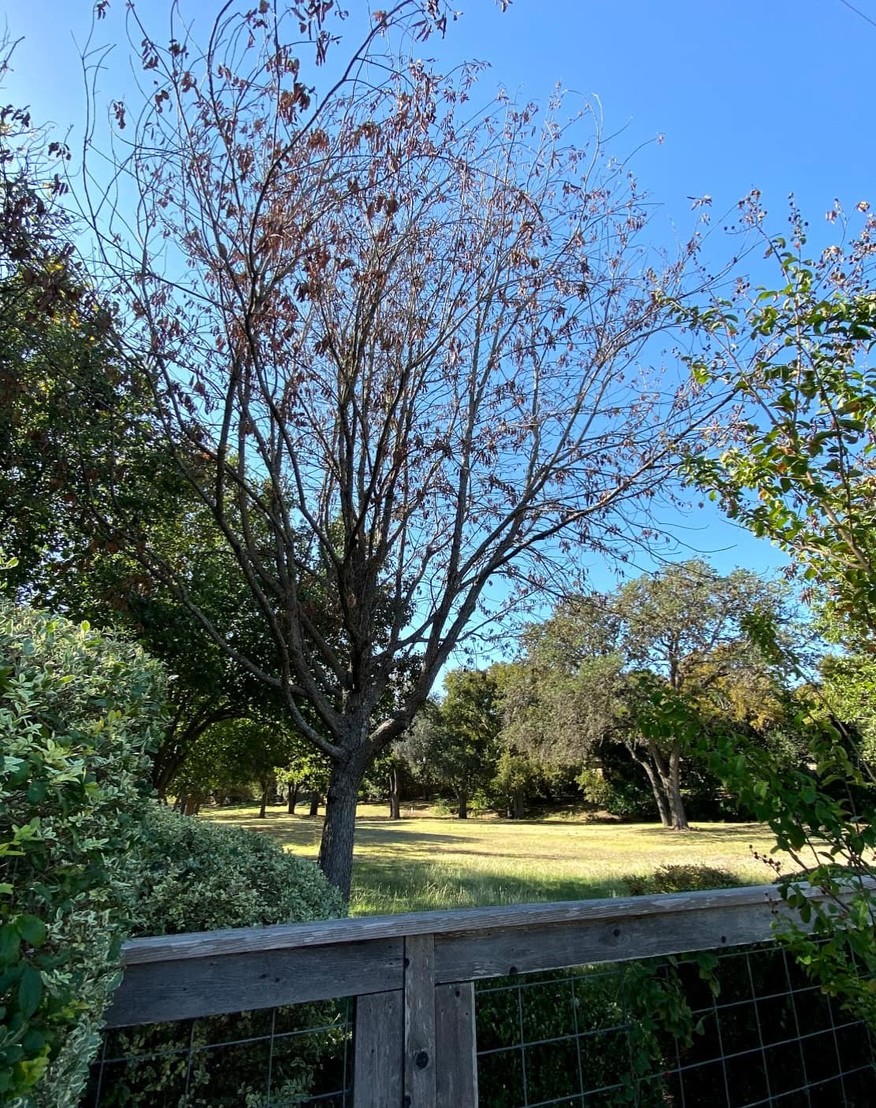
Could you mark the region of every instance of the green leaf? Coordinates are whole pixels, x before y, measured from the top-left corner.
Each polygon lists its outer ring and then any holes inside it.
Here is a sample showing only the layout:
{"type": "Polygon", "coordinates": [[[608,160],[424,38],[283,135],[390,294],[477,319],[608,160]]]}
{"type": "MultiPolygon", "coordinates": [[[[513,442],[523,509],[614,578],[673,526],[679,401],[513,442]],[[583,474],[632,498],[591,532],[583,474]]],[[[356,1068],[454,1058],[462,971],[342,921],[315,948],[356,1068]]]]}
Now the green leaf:
{"type": "Polygon", "coordinates": [[[31,1029],[25,1035],[22,1040],[21,1044],[26,1053],[32,1056],[40,1053],[44,1048],[46,1044],[46,1038],[43,1033],[35,1029],[31,1029]]]}
{"type": "Polygon", "coordinates": [[[6,924],[0,928],[0,966],[4,966],[17,962],[20,948],[20,937],[16,927],[12,924],[6,924]]]}
{"type": "Polygon", "coordinates": [[[39,947],[43,945],[46,939],[46,927],[43,921],[34,915],[20,915],[15,921],[15,926],[20,936],[33,947],[39,947]]]}
{"type": "Polygon", "coordinates": [[[38,970],[30,964],[24,964],[18,990],[18,1000],[20,1009],[25,1018],[32,1016],[39,1006],[43,996],[44,988],[42,977],[38,970]]]}

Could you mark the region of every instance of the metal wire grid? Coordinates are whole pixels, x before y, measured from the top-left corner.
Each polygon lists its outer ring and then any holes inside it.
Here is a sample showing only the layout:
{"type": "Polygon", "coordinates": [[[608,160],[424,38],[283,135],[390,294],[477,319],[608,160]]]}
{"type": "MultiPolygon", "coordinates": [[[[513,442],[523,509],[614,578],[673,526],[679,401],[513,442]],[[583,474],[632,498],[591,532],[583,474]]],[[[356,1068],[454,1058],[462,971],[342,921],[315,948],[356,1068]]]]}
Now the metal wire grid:
{"type": "Polygon", "coordinates": [[[477,992],[478,1068],[481,1104],[487,1108],[545,1108],[563,1105],[700,1108],[704,1104],[734,1108],[779,1105],[783,1108],[870,1108],[876,1101],[873,1042],[867,1028],[809,982],[781,948],[763,946],[722,952],[711,975],[720,985],[716,996],[696,957],[532,975],[481,985],[477,992]],[[643,983],[642,966],[669,984],[673,974],[690,1007],[694,1031],[688,1046],[643,1014],[648,1007],[637,1009],[635,990],[643,983]]]}
{"type": "Polygon", "coordinates": [[[133,1105],[155,1108],[322,1108],[352,1108],[352,1059],[353,1007],[351,999],[290,1006],[113,1031],[105,1036],[102,1051],[92,1070],[83,1108],[116,1108],[133,1105]]]}

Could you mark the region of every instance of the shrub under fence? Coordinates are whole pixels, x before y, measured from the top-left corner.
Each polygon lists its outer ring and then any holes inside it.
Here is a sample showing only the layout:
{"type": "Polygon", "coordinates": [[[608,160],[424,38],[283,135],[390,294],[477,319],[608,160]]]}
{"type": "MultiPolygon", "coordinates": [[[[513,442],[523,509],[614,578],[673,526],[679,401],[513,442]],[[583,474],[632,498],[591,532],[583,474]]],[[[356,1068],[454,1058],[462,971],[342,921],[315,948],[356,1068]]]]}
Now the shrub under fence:
{"type": "Polygon", "coordinates": [[[867,1027],[811,983],[781,948],[771,944],[720,952],[706,959],[691,957],[578,968],[563,974],[539,974],[482,983],[476,990],[478,1080],[481,1103],[490,1108],[534,1108],[549,1105],[619,1106],[716,1105],[752,1108],[756,1105],[844,1105],[865,1108],[874,1102],[873,1044],[867,1027]]]}
{"type": "Polygon", "coordinates": [[[111,1031],[89,1087],[88,1108],[127,1104],[188,1106],[237,1104],[252,1108],[316,1105],[344,1108],[475,1108],[539,1108],[551,1105],[759,1105],[872,1105],[874,1045],[867,1027],[809,981],[783,949],[768,941],[778,905],[775,890],[762,887],[611,900],[424,913],[136,940],[126,947],[127,974],[110,1014],[111,1031]],[[155,1050],[153,1023],[173,1019],[173,1037],[155,1050]]]}

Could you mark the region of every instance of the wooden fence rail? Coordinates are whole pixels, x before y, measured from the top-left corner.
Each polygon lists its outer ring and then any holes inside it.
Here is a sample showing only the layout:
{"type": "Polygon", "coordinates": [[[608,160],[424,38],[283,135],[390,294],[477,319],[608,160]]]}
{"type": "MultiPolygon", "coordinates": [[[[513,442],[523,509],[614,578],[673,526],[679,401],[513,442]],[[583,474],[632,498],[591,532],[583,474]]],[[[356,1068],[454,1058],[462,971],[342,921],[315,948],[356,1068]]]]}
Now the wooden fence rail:
{"type": "Polygon", "coordinates": [[[109,1027],[124,1027],[345,997],[357,997],[354,1050],[354,1108],[457,1108],[477,1105],[474,982],[481,979],[745,945],[770,939],[777,914],[785,910],[773,887],[756,887],[654,896],[432,912],[138,939],[124,945],[125,976],[106,1019],[109,1027]]]}

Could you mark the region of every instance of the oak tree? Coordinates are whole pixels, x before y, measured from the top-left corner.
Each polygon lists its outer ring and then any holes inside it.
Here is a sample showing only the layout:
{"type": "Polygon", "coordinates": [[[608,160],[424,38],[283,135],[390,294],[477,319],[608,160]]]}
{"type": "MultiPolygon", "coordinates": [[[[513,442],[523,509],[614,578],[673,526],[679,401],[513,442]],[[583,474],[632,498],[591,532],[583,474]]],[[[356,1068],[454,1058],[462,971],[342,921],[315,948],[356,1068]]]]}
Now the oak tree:
{"type": "Polygon", "coordinates": [[[605,741],[621,743],[647,777],[663,826],[681,831],[689,826],[683,795],[685,761],[695,760],[702,733],[716,717],[731,727],[747,709],[752,697],[743,705],[739,690],[755,684],[760,694],[756,711],[765,713],[770,702],[781,713],[781,697],[775,674],[746,629],[746,617],[758,609],[778,616],[782,607],[781,589],[742,569],[722,578],[704,562],[693,559],[629,581],[614,592],[572,596],[559,605],[547,622],[531,626],[524,638],[526,654],[511,673],[505,691],[506,739],[547,759],[572,764],[584,762],[605,741]]]}

